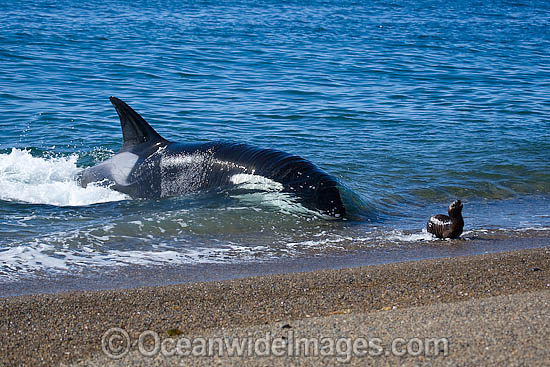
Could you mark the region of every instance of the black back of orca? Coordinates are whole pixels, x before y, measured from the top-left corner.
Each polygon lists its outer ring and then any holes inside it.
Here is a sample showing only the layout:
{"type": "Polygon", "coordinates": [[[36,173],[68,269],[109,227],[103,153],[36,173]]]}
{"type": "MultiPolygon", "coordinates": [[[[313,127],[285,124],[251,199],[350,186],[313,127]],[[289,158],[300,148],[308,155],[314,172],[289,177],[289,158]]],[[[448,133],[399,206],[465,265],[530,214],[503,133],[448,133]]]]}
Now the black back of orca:
{"type": "Polygon", "coordinates": [[[205,144],[200,151],[211,150],[213,159],[211,173],[208,180],[216,185],[222,184],[227,174],[244,173],[258,175],[282,184],[284,192],[290,193],[297,197],[302,205],[312,209],[316,209],[331,215],[340,216],[345,214],[345,209],[340,196],[339,185],[338,181],[309,161],[301,157],[273,149],[265,149],[245,144],[229,143],[222,143],[205,144]]]}

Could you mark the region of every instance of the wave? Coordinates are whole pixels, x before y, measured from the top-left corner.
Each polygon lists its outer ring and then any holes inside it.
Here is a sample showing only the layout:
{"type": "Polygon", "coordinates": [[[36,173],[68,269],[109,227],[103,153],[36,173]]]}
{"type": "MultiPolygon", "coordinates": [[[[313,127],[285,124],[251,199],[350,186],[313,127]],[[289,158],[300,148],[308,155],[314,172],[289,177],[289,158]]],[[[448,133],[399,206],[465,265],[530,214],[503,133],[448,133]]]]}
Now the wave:
{"type": "Polygon", "coordinates": [[[107,188],[91,185],[86,188],[79,187],[74,177],[82,169],[77,166],[78,155],[43,157],[34,157],[29,150],[13,148],[9,154],[0,154],[0,200],[36,204],[42,204],[60,206],[84,206],[94,204],[129,199],[126,195],[107,188]]]}
{"type": "MultiPolygon", "coordinates": [[[[125,237],[105,233],[99,236],[95,235],[90,231],[68,233],[58,233],[5,247],[0,246],[0,281],[13,281],[49,274],[72,274],[109,268],[113,269],[128,266],[183,266],[209,264],[242,264],[261,263],[296,258],[303,256],[324,258],[328,256],[332,259],[363,251],[374,251],[375,256],[383,259],[383,254],[394,253],[400,261],[406,261],[417,248],[424,257],[435,256],[442,251],[450,251],[463,248],[465,254],[489,250],[491,241],[511,240],[515,242],[524,238],[531,243],[538,238],[547,239],[550,234],[550,227],[543,227],[512,229],[477,229],[464,232],[463,236],[457,240],[440,240],[425,231],[406,231],[384,228],[376,228],[369,232],[355,231],[349,227],[339,234],[329,230],[322,230],[295,240],[283,239],[271,241],[241,241],[230,238],[223,241],[207,241],[197,246],[196,241],[182,239],[169,242],[147,237],[139,246],[108,246],[113,237],[125,237]],[[69,246],[62,246],[69,242],[69,246]]],[[[138,226],[144,224],[136,222],[138,226]]]]}

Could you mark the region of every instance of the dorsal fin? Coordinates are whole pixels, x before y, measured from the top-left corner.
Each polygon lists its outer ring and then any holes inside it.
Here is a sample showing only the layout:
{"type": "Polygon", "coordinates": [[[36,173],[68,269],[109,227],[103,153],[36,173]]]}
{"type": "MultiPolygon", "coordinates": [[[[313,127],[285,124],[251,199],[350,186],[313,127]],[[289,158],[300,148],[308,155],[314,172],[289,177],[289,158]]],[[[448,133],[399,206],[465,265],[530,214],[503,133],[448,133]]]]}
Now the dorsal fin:
{"type": "Polygon", "coordinates": [[[123,143],[122,150],[125,150],[135,145],[148,142],[152,144],[159,142],[166,142],[166,140],[159,135],[143,118],[124,102],[117,98],[111,96],[110,100],[119,115],[123,137],[123,143]]]}

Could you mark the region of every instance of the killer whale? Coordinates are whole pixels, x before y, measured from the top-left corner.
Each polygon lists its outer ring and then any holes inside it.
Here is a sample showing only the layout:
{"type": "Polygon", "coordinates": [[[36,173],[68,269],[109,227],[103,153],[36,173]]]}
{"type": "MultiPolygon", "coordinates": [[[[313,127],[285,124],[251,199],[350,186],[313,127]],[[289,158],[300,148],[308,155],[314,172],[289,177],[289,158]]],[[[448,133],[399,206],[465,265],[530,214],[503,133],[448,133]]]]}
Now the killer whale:
{"type": "Polygon", "coordinates": [[[340,193],[338,180],[304,158],[273,149],[265,149],[246,144],[223,142],[193,143],[182,143],[170,142],[162,137],[136,112],[124,102],[115,97],[109,97],[120,119],[123,141],[120,151],[105,161],[82,171],[77,179],[83,188],[92,183],[106,185],[133,198],[159,198],[183,195],[209,189],[234,185],[239,177],[261,177],[279,183],[282,191],[294,197],[305,207],[335,217],[343,217],[346,211],[340,193]]]}

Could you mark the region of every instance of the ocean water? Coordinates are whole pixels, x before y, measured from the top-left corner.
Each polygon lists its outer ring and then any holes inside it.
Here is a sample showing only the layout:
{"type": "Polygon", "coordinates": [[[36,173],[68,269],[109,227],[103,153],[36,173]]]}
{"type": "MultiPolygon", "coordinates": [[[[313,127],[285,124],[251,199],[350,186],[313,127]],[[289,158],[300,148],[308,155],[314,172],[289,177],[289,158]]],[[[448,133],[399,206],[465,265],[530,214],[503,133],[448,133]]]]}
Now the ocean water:
{"type": "Polygon", "coordinates": [[[406,260],[488,252],[547,245],[550,232],[550,3],[543,1],[254,1],[68,1],[0,1],[0,295],[40,291],[144,285],[406,260]],[[132,106],[166,139],[183,142],[232,141],[281,150],[307,158],[340,180],[353,195],[346,220],[327,220],[271,190],[248,193],[203,193],[160,200],[132,200],[117,192],[101,187],[79,188],[74,179],[80,170],[109,158],[121,147],[121,133],[117,115],[107,97],[117,96],[132,106]],[[457,197],[464,202],[465,232],[459,241],[434,240],[424,229],[428,216],[442,212],[457,197]]]}

